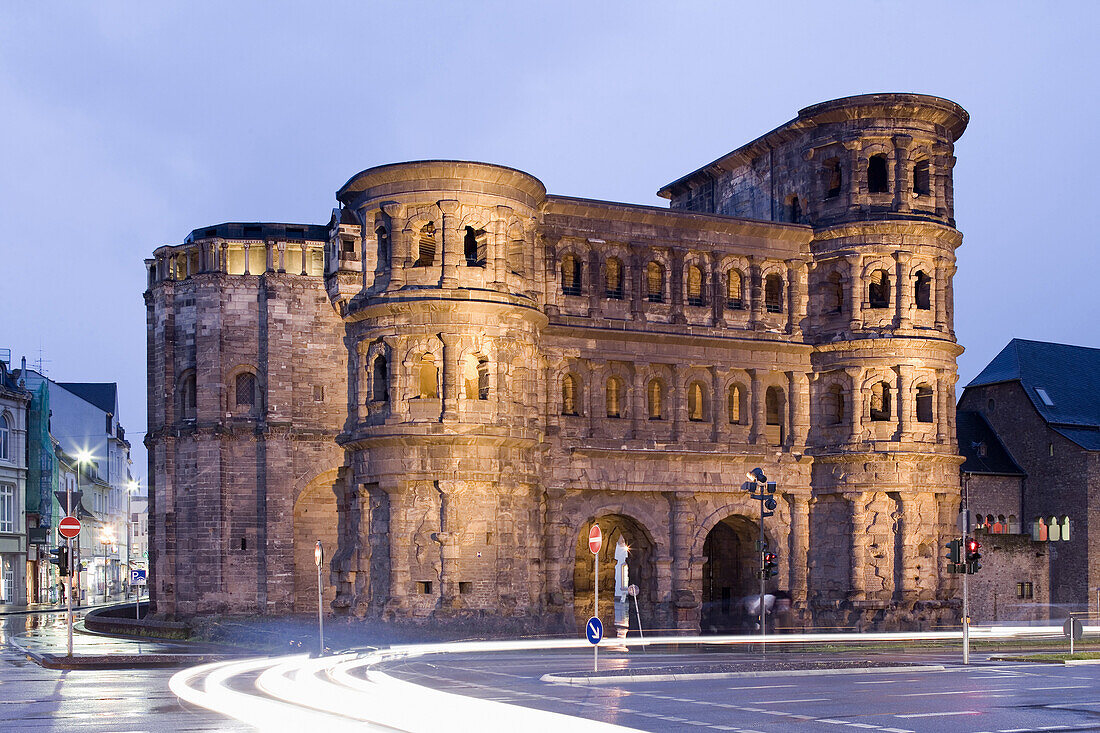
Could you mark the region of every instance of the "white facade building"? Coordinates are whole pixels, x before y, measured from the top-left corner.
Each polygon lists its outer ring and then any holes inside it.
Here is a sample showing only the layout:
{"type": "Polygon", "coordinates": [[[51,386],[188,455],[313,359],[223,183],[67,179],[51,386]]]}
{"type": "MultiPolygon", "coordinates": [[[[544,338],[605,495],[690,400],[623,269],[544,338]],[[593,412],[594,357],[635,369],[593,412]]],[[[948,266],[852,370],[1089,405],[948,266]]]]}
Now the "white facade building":
{"type": "Polygon", "coordinates": [[[26,579],[28,555],[25,502],[27,467],[26,461],[27,409],[32,395],[10,373],[10,351],[0,352],[0,604],[14,604],[21,605],[26,603],[26,579]]]}

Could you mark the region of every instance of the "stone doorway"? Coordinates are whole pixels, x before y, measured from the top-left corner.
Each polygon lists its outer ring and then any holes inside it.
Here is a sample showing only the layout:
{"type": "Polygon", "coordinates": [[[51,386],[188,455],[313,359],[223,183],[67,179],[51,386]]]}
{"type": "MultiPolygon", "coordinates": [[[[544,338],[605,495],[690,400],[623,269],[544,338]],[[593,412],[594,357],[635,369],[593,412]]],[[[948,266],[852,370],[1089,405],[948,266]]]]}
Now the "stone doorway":
{"type": "Polygon", "coordinates": [[[627,617],[631,629],[638,628],[632,600],[629,607],[629,615],[625,614],[626,596],[616,598],[616,581],[623,573],[624,563],[616,563],[616,547],[622,542],[626,547],[625,571],[630,583],[639,586],[637,601],[643,624],[655,620],[656,576],[654,560],[654,544],[649,534],[639,522],[625,515],[607,514],[582,524],[577,538],[573,581],[574,587],[573,609],[577,630],[583,629],[587,619],[593,615],[594,594],[593,557],[588,545],[589,530],[595,522],[599,524],[603,537],[603,542],[599,557],[599,616],[604,625],[605,638],[614,637],[617,605],[621,620],[627,617]]]}
{"type": "Polygon", "coordinates": [[[759,595],[759,559],[756,543],[759,536],[758,525],[745,516],[730,516],[717,523],[707,535],[703,547],[701,633],[708,634],[740,633],[752,629],[754,620],[746,617],[744,598],[759,595]]]}
{"type": "Polygon", "coordinates": [[[330,580],[331,560],[337,549],[337,502],[334,489],[338,476],[338,470],[331,470],[317,476],[304,488],[295,503],[293,520],[294,542],[294,593],[293,606],[296,613],[317,613],[317,570],[314,553],[316,541],[322,541],[324,549],[324,565],[322,569],[322,583],[324,590],[324,605],[326,613],[331,612],[331,604],[336,595],[336,588],[330,580]]]}

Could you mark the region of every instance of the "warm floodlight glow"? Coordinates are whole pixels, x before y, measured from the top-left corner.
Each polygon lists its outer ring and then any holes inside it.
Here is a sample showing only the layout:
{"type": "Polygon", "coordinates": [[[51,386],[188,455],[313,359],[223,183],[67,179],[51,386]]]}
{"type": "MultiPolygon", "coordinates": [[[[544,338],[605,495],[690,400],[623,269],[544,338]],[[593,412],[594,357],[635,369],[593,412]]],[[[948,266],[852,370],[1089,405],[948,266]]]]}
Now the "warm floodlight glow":
{"type": "Polygon", "coordinates": [[[81,449],[76,451],[75,459],[78,465],[85,464],[91,462],[93,456],[92,456],[91,452],[85,449],[81,449]]]}
{"type": "Polygon", "coordinates": [[[127,485],[129,493],[136,493],[139,488],[139,482],[135,480],[130,480],[127,485]]]}
{"type": "Polygon", "coordinates": [[[749,472],[745,475],[749,480],[759,484],[767,484],[767,478],[760,467],[758,467],[749,472]]]}

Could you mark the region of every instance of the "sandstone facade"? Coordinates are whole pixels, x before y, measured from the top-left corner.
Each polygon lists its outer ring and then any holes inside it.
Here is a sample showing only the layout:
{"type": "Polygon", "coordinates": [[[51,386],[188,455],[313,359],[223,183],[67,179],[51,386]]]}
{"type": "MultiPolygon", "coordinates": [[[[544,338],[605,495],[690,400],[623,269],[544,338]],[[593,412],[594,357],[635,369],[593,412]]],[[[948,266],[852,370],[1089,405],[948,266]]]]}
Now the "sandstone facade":
{"type": "Polygon", "coordinates": [[[306,610],[316,603],[313,541],[336,547],[328,570],[334,611],[382,618],[514,618],[561,629],[590,614],[595,580],[585,538],[594,521],[605,536],[600,577],[601,615],[609,617],[619,540],[629,547],[628,569],[648,626],[727,629],[736,623],[735,600],[758,589],[757,505],[743,488],[746,471],[758,466],[779,485],[779,507],[765,523],[765,539],[780,555],[780,571],[768,589],[790,591],[798,621],[828,625],[930,623],[955,617],[954,577],[942,572],[938,547],[954,526],[960,492],[954,420],[956,362],[951,283],[961,236],[953,224],[952,151],[969,118],[954,102],[920,95],[890,94],[845,98],[804,109],[795,120],[661,189],[671,209],[548,195],[538,180],[520,171],[481,163],[430,161],[380,166],[359,173],[341,188],[330,225],[225,225],[197,230],[181,245],[159,248],[148,264],[150,450],[154,603],[160,613],[306,610]]]}

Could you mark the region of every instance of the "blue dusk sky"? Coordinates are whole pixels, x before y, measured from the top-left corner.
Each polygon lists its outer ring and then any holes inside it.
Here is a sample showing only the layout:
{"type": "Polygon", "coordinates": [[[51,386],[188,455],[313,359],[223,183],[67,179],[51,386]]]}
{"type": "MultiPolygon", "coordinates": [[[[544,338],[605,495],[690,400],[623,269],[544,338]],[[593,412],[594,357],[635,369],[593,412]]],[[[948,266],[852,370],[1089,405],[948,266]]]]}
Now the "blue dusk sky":
{"type": "Polygon", "coordinates": [[[193,228],[225,221],[327,222],[337,188],[361,169],[388,162],[432,158],[473,159],[513,166],[539,177],[551,193],[659,205],[658,188],[794,117],[800,108],[832,98],[871,92],[919,92],[953,99],[969,111],[972,123],[956,147],[956,219],[964,235],[955,282],[955,327],[966,353],[959,359],[960,390],[1013,336],[1100,347],[1097,233],[1092,224],[1098,106],[1100,3],[936,2],[484,2],[6,2],[0,10],[0,346],[43,366],[57,381],[116,381],[120,386],[121,418],[133,443],[134,473],[145,482],[146,367],[143,260],[160,244],[179,243],[193,228]]]}

